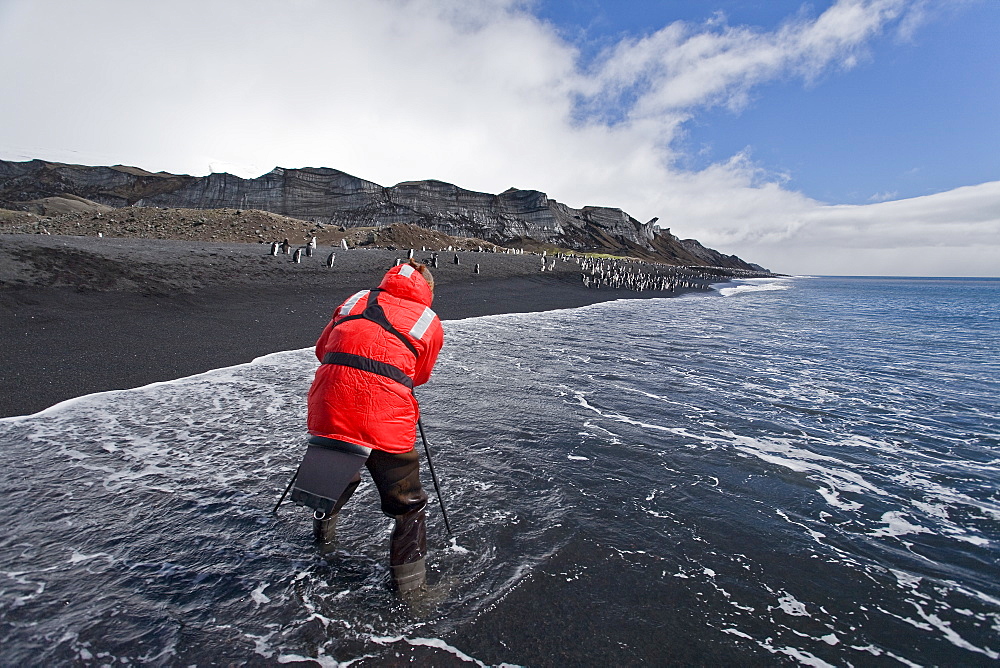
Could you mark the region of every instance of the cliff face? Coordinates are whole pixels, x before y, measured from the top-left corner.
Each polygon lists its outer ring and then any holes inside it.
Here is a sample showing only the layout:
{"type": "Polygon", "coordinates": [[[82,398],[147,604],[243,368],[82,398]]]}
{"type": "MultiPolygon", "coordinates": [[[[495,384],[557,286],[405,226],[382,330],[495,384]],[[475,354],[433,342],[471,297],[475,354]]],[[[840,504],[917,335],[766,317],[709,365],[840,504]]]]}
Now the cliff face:
{"type": "Polygon", "coordinates": [[[228,174],[214,174],[204,177],[154,173],[126,166],[92,167],[39,161],[9,162],[0,160],[0,206],[23,209],[27,203],[47,198],[74,196],[116,208],[129,206],[204,209],[232,208],[262,210],[312,222],[348,226],[384,226],[396,223],[413,224],[457,237],[474,237],[500,244],[540,242],[578,250],[628,254],[638,257],[677,264],[752,269],[751,265],[735,256],[725,256],[692,240],[683,241],[655,228],[652,221],[643,225],[620,209],[601,207],[571,208],[538,191],[510,189],[498,195],[470,191],[436,180],[405,182],[387,188],[331,168],[276,169],[255,179],[244,179],[228,174]]]}

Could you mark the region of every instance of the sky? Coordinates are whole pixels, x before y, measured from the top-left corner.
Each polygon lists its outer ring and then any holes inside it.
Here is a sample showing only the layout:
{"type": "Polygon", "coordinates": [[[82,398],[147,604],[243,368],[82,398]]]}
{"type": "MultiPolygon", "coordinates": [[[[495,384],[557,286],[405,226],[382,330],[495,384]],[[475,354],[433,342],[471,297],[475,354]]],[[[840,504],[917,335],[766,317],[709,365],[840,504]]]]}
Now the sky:
{"type": "Polygon", "coordinates": [[[1000,0],[385,0],[0,0],[0,159],[40,159],[91,165],[125,165],[196,176],[221,171],[252,179],[276,167],[332,167],[388,187],[405,180],[440,179],[470,190],[498,193],[512,187],[540,190],[570,207],[611,206],[724,252],[784,273],[819,275],[1000,276],[1000,23],[1000,0]]]}

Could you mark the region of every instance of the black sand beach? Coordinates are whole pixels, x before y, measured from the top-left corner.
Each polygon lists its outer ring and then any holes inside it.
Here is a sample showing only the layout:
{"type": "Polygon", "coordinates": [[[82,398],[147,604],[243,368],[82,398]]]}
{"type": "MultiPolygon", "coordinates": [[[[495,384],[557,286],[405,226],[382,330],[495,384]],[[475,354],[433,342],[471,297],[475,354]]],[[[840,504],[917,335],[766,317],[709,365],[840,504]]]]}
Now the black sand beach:
{"type": "MultiPolygon", "coordinates": [[[[296,265],[288,255],[270,256],[268,245],[257,244],[14,234],[2,234],[0,240],[0,417],[30,414],[67,399],[99,391],[131,388],[246,362],[269,353],[312,346],[336,305],[355,291],[376,286],[384,272],[407,250],[322,248],[296,265]],[[337,252],[333,268],[324,265],[329,252],[337,252]]],[[[434,310],[445,320],[496,314],[570,308],[619,298],[665,297],[671,293],[585,288],[575,262],[557,262],[554,271],[541,273],[539,256],[460,251],[460,265],[453,264],[454,253],[440,252],[434,310]]],[[[415,259],[426,260],[432,253],[417,250],[415,259]]]]}

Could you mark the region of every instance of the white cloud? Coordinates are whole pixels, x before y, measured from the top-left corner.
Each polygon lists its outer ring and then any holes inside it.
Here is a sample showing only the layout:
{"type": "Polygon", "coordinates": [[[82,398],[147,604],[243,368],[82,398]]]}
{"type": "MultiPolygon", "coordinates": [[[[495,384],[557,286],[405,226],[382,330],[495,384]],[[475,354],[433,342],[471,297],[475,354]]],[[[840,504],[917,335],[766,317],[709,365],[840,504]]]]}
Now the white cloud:
{"type": "Polygon", "coordinates": [[[862,206],[846,205],[819,207],[811,213],[809,225],[797,235],[796,243],[814,242],[835,244],[842,247],[895,248],[930,247],[959,247],[991,244],[1000,240],[1000,210],[996,207],[1000,199],[1000,182],[991,182],[975,186],[963,187],[939,194],[862,206]]]}
{"type": "Polygon", "coordinates": [[[796,74],[812,80],[832,65],[851,68],[868,40],[888,23],[900,17],[906,10],[908,0],[841,0],[814,20],[796,19],[771,32],[729,26],[716,19],[703,27],[676,22],[649,36],[639,39],[624,39],[605,55],[591,80],[585,82],[585,92],[594,98],[619,100],[626,93],[638,96],[631,113],[633,118],[659,118],[664,114],[690,114],[696,108],[718,104],[737,109],[743,106],[752,87],[776,77],[796,74]]]}
{"type": "Polygon", "coordinates": [[[745,240],[746,255],[764,265],[789,273],[851,275],[934,275],[997,276],[1000,264],[1000,182],[991,182],[922,197],[865,205],[812,206],[789,218],[784,230],[775,225],[774,236],[745,240]]]}
{"type": "Polygon", "coordinates": [[[329,166],[388,186],[407,179],[438,178],[475,190],[499,192],[510,186],[539,189],[572,206],[619,206],[644,222],[655,215],[675,233],[782,270],[780,248],[799,248],[794,257],[825,257],[841,247],[855,259],[890,248],[937,247],[942,229],[955,246],[994,243],[1000,198],[994,183],[923,198],[856,207],[828,206],[783,188],[781,179],[761,173],[745,154],[694,173],[679,167],[674,143],[685,122],[712,105],[739,110],[759,83],[792,77],[812,82],[828,71],[853,67],[874,37],[891,29],[909,33],[923,16],[923,3],[910,0],[841,0],[813,20],[800,14],[771,32],[727,25],[721,18],[700,26],[676,22],[642,39],[624,39],[584,69],[575,48],[528,12],[531,4],[514,0],[469,3],[458,0],[330,0],[198,2],[183,0],[138,3],[131,0],[11,0],[0,6],[0,42],[13,57],[0,61],[0,87],[11,102],[0,106],[0,158],[42,158],[96,164],[126,163],[148,169],[197,174],[226,170],[250,178],[275,167],[329,166]]]}

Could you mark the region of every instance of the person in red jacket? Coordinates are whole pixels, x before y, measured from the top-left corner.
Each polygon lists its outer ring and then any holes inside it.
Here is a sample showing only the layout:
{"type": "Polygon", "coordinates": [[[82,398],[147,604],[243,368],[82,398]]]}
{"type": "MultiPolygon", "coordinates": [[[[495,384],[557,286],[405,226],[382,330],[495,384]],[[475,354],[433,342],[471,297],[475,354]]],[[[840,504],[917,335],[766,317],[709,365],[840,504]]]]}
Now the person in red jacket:
{"type": "MultiPolygon", "coordinates": [[[[443,328],[432,308],[434,280],[427,266],[412,261],[389,269],[377,289],[357,292],[340,305],[317,341],[315,351],[320,363],[308,395],[308,430],[314,444],[370,450],[365,463],[379,492],[382,511],[396,520],[390,544],[390,562],[395,586],[403,593],[425,584],[426,527],[424,509],[428,498],[420,483],[418,451],[414,448],[419,410],[412,388],[428,381],[443,343],[443,328]]],[[[330,513],[314,518],[314,535],[321,544],[328,545],[333,542],[337,515],[360,483],[360,471],[350,482],[330,513]]]]}

